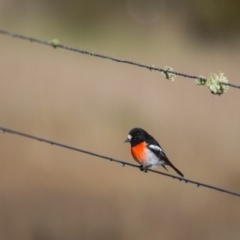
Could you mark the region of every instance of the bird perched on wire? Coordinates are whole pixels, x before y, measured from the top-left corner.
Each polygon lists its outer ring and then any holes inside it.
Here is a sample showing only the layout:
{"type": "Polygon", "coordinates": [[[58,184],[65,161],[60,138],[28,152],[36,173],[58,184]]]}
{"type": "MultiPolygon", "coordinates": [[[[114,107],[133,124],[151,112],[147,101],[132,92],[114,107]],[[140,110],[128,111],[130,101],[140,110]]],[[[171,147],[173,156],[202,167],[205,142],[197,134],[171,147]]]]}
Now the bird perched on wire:
{"type": "Polygon", "coordinates": [[[180,176],[184,177],[184,175],[172,164],[159,144],[155,139],[144,130],[140,128],[133,128],[129,133],[125,142],[130,142],[131,146],[131,152],[134,159],[140,164],[140,169],[143,171],[147,172],[147,169],[150,168],[157,167],[155,166],[160,165],[168,171],[165,165],[167,165],[173,168],[180,176]]]}

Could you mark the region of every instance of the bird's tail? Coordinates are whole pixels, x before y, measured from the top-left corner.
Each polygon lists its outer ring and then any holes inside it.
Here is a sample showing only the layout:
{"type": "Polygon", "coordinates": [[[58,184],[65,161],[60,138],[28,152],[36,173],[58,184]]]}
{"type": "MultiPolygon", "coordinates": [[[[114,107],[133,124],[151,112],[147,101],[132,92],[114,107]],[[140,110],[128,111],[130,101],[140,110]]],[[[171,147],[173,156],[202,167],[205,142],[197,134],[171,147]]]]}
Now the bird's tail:
{"type": "Polygon", "coordinates": [[[183,177],[185,176],[172,164],[169,164],[169,166],[170,166],[174,169],[176,173],[179,173],[177,174],[183,177]]]}
{"type": "Polygon", "coordinates": [[[162,166],[168,171],[166,167],[164,165],[167,165],[173,168],[177,174],[181,176],[182,177],[184,177],[184,175],[173,165],[167,157],[166,155],[164,159],[161,160],[164,160],[164,163],[162,166]]]}
{"type": "MultiPolygon", "coordinates": [[[[183,177],[185,176],[172,164],[168,158],[166,158],[165,161],[165,165],[167,165],[173,168],[177,174],[183,177]]],[[[162,166],[166,169],[166,168],[163,164],[162,166]]]]}

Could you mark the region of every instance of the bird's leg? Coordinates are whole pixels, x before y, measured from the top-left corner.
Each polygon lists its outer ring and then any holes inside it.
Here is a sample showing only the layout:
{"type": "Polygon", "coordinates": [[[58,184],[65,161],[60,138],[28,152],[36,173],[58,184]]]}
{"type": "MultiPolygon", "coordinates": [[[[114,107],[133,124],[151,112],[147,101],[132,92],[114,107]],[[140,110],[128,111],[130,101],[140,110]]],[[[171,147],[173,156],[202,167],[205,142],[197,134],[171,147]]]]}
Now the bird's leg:
{"type": "Polygon", "coordinates": [[[139,168],[141,171],[144,171],[144,166],[142,165],[140,165],[139,168]]]}
{"type": "Polygon", "coordinates": [[[152,164],[148,165],[143,166],[145,165],[140,165],[139,168],[140,170],[145,172],[146,174],[148,169],[148,168],[152,167],[152,164]]]}

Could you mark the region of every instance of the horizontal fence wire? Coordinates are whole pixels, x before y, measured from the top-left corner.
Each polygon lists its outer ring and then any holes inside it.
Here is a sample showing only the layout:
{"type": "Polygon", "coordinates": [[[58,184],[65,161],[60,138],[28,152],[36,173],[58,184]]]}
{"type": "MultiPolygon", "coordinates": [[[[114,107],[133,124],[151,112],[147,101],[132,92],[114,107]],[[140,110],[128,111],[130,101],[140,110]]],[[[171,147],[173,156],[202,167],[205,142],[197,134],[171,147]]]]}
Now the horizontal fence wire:
{"type": "MultiPolygon", "coordinates": [[[[131,61],[119,59],[114,57],[109,56],[80,49],[64,45],[59,43],[55,43],[52,41],[41,40],[23,35],[14,33],[0,29],[0,34],[9,36],[11,37],[29,41],[57,48],[61,48],[67,50],[96,57],[107,59],[120,63],[124,63],[136,66],[145,68],[151,70],[162,72],[166,72],[165,69],[139,63],[131,61]]],[[[60,147],[84,153],[89,155],[121,164],[123,166],[130,166],[135,168],[139,168],[141,166],[127,162],[99,154],[89,151],[78,148],[42,138],[24,133],[9,129],[4,127],[0,127],[1,131],[24,137],[36,140],[60,147]]],[[[171,174],[158,171],[152,169],[148,169],[148,172],[150,172],[168,177],[179,180],[186,183],[190,183],[195,185],[198,187],[200,186],[229,194],[240,197],[240,193],[235,192],[225,189],[211,185],[203,183],[189,179],[177,176],[171,174]]],[[[172,73],[176,75],[188,78],[195,79],[199,79],[199,76],[195,76],[170,70],[167,70],[168,73],[172,73]]],[[[236,88],[240,89],[240,86],[235,84],[229,83],[225,83],[230,87],[236,88]]],[[[201,76],[201,80],[207,81],[207,79],[201,76]]]]}
{"type": "MultiPolygon", "coordinates": [[[[128,166],[136,168],[140,168],[140,166],[124,161],[113,158],[89,151],[68,145],[49,140],[39,137],[28,134],[10,129],[3,127],[0,126],[0,130],[4,133],[9,133],[23,137],[33,139],[38,141],[43,142],[60,147],[68,149],[86,154],[99,158],[107,160],[121,164],[121,166],[128,166]]],[[[193,180],[178,176],[167,173],[162,172],[151,169],[148,169],[147,172],[151,172],[153,173],[162,175],[166,177],[170,177],[171,178],[180,180],[181,182],[194,184],[196,187],[200,187],[200,186],[214,190],[222,192],[239,197],[240,197],[240,193],[235,192],[225,189],[208,184],[202,183],[198,181],[193,180]]]]}
{"type": "MultiPolygon", "coordinates": [[[[56,48],[60,48],[71,51],[92,56],[110,60],[121,63],[129,64],[132,65],[148,69],[152,71],[156,71],[175,74],[175,75],[187,78],[196,79],[200,79],[200,77],[202,81],[207,81],[207,78],[206,78],[202,76],[196,76],[179,72],[178,72],[171,70],[167,70],[163,68],[159,68],[152,65],[152,66],[127,60],[123,60],[118,58],[105,55],[85,50],[83,50],[73,47],[65,45],[59,43],[58,40],[54,39],[50,41],[42,40],[36,38],[30,37],[24,35],[18,34],[3,30],[0,29],[0,34],[28,41],[50,46],[56,48]]],[[[223,83],[227,86],[240,89],[240,86],[236,84],[228,83],[223,83]]]]}

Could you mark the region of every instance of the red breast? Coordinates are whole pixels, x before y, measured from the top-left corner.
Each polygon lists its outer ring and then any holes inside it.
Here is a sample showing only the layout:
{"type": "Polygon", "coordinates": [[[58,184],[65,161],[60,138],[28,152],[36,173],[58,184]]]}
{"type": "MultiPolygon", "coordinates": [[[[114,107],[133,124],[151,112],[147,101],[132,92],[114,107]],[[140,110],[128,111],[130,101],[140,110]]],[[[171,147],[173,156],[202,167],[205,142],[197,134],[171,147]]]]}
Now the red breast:
{"type": "Polygon", "coordinates": [[[131,152],[133,157],[138,163],[143,164],[147,161],[146,150],[145,152],[146,146],[146,142],[142,142],[132,147],[131,148],[131,152]]]}

